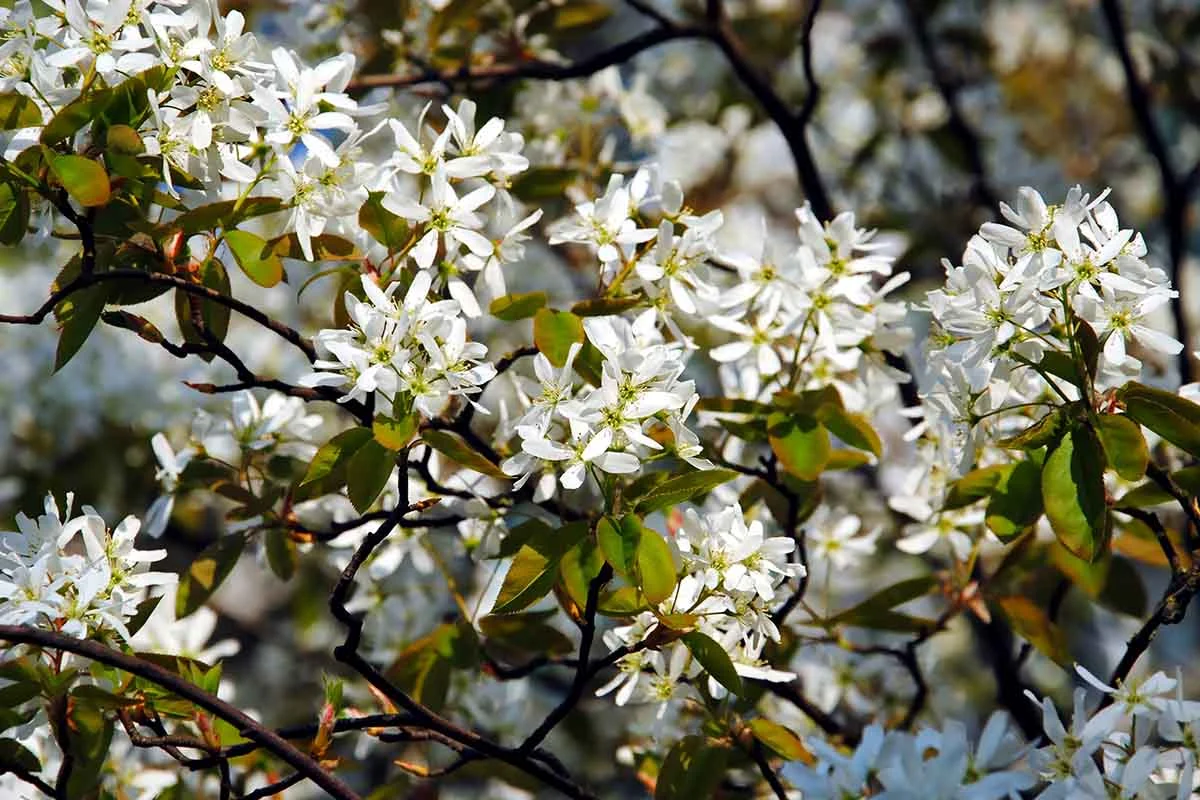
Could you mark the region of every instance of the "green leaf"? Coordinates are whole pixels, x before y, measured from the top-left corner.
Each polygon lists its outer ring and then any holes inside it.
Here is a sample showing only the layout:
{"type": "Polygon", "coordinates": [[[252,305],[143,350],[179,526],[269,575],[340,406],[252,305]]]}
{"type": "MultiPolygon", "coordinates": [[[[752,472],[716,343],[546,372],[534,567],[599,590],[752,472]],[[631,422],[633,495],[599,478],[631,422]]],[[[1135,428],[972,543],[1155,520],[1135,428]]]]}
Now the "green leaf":
{"type": "Polygon", "coordinates": [[[265,533],[265,548],[268,565],[276,576],[285,582],[290,580],[294,574],[298,563],[298,551],[295,543],[285,530],[280,528],[272,528],[265,533]]]}
{"type": "Polygon", "coordinates": [[[768,421],[769,442],[772,450],[785,470],[803,480],[815,480],[821,475],[831,456],[832,448],[828,430],[813,417],[804,415],[791,416],[780,412],[770,414],[768,421]]]}
{"type": "MultiPolygon", "coordinates": [[[[327,479],[339,472],[343,474],[350,457],[372,437],[372,432],[358,426],[347,430],[333,437],[317,451],[299,485],[303,486],[327,479]]],[[[336,486],[328,491],[336,491],[336,486]]]]}
{"type": "Polygon", "coordinates": [[[403,248],[409,238],[410,234],[407,222],[382,206],[383,192],[372,192],[359,211],[358,224],[391,253],[396,252],[403,248]]]}
{"type": "Polygon", "coordinates": [[[0,94],[0,130],[12,130],[42,125],[43,120],[41,112],[36,103],[30,97],[14,92],[0,94]]]}
{"type": "Polygon", "coordinates": [[[571,169],[547,166],[534,166],[512,179],[511,191],[514,195],[527,202],[542,201],[562,197],[565,190],[576,177],[576,171],[571,169]]]}
{"type": "Polygon", "coordinates": [[[1124,405],[1127,416],[1193,456],[1200,459],[1200,406],[1172,393],[1130,381],[1117,391],[1118,398],[1124,405]]]}
{"type": "Polygon", "coordinates": [[[647,605],[634,586],[624,586],[617,589],[602,592],[598,608],[598,613],[608,616],[623,617],[632,617],[648,609],[647,605]]]}
{"type": "Polygon", "coordinates": [[[738,398],[714,397],[702,397],[698,402],[696,407],[700,410],[727,413],[749,414],[761,416],[767,415],[773,410],[771,405],[756,401],[738,398]]]}
{"type": "Polygon", "coordinates": [[[215,230],[219,228],[232,229],[245,220],[283,210],[284,205],[278,198],[268,197],[249,197],[240,201],[234,200],[220,201],[195,208],[184,213],[161,226],[161,235],[165,236],[173,230],[179,230],[188,235],[215,230]]]}
{"type": "Polygon", "coordinates": [[[631,576],[636,568],[636,550],[643,528],[641,521],[635,515],[627,515],[617,521],[605,516],[597,525],[597,541],[604,557],[618,575],[631,576]]]}
{"type": "Polygon", "coordinates": [[[547,621],[554,611],[544,612],[524,612],[502,615],[487,614],[478,620],[479,626],[489,645],[496,645],[504,650],[519,653],[531,653],[541,655],[563,655],[571,652],[575,649],[570,639],[559,630],[549,625],[547,621]]]}
{"type": "Polygon", "coordinates": [[[243,551],[246,541],[243,534],[229,534],[221,537],[197,556],[179,582],[176,598],[176,617],[181,619],[189,615],[202,606],[219,587],[232,571],[243,551]]]}
{"type": "Polygon", "coordinates": [[[1149,451],[1140,427],[1125,416],[1107,414],[1097,417],[1097,431],[1108,463],[1121,478],[1131,481],[1138,480],[1144,476],[1149,462],[1149,451]]]}
{"type": "Polygon", "coordinates": [[[547,304],[547,294],[541,291],[521,294],[509,294],[492,301],[489,307],[489,314],[505,321],[516,321],[528,318],[532,316],[547,304]]]}
{"type": "Polygon", "coordinates": [[[585,342],[585,334],[582,319],[568,311],[557,311],[547,308],[540,308],[534,316],[534,342],[537,347],[550,361],[556,368],[564,365],[572,344],[585,342]]]}
{"type": "Polygon", "coordinates": [[[0,738],[0,775],[14,771],[18,771],[29,774],[38,774],[41,770],[41,763],[35,755],[16,740],[9,738],[0,738]]]}
{"type": "Polygon", "coordinates": [[[364,513],[368,510],[382,491],[396,466],[396,454],[372,438],[362,444],[347,463],[346,471],[348,495],[357,512],[364,513]]]}
{"type": "Polygon", "coordinates": [[[567,552],[560,561],[560,575],[562,583],[571,601],[581,610],[585,608],[591,582],[600,572],[605,562],[603,554],[594,542],[585,538],[576,546],[567,552]]]}
{"type": "Polygon", "coordinates": [[[724,647],[710,637],[698,631],[692,631],[682,636],[682,640],[693,656],[708,673],[732,694],[741,695],[743,691],[742,681],[724,647]]]}
{"type": "Polygon", "coordinates": [[[542,520],[536,518],[532,518],[509,530],[501,542],[497,552],[492,558],[498,559],[514,557],[522,546],[536,537],[544,537],[553,535],[554,529],[542,520]]]}
{"type": "Polygon", "coordinates": [[[124,124],[117,124],[109,127],[106,133],[106,143],[107,149],[106,158],[111,155],[138,156],[145,152],[145,146],[141,137],[134,128],[124,124]]]}
{"type": "Polygon", "coordinates": [[[11,246],[18,244],[27,233],[31,210],[27,192],[22,188],[13,183],[0,183],[0,244],[11,246]]]}
{"type": "Polygon", "coordinates": [[[1007,596],[996,600],[1015,633],[1025,639],[1036,649],[1063,667],[1070,665],[1071,657],[1064,635],[1060,627],[1050,620],[1046,612],[1036,603],[1026,596],[1007,596]]]}
{"type": "MultiPolygon", "coordinates": [[[[310,238],[309,245],[312,251],[314,262],[329,261],[360,262],[364,255],[348,240],[332,234],[322,234],[310,238]]],[[[296,234],[292,233],[271,240],[268,245],[276,257],[307,261],[308,257],[305,253],[296,234]]]]}
{"type": "Polygon", "coordinates": [[[569,311],[579,317],[603,316],[617,315],[636,307],[642,302],[642,298],[635,296],[627,297],[605,297],[588,299],[575,303],[569,311]]]}
{"type": "Polygon", "coordinates": [[[60,334],[55,357],[54,372],[59,371],[72,359],[87,339],[102,315],[107,298],[109,286],[100,284],[74,292],[58,304],[55,309],[55,315],[60,327],[60,334]]]}
{"type": "Polygon", "coordinates": [[[41,132],[39,140],[43,145],[53,145],[70,137],[99,115],[96,107],[102,108],[108,99],[107,93],[103,91],[94,91],[89,94],[83,95],[63,107],[46,123],[41,132]]]}
{"type": "Polygon", "coordinates": [[[69,747],[73,760],[73,765],[66,787],[66,796],[72,800],[93,797],[98,784],[100,774],[106,760],[114,731],[114,723],[103,710],[94,704],[83,702],[73,702],[68,704],[68,719],[67,723],[69,747]]]}
{"type": "Polygon", "coordinates": [[[882,443],[877,433],[864,415],[846,411],[838,405],[827,403],[820,408],[817,414],[818,420],[833,434],[847,445],[874,454],[877,458],[882,457],[882,443]]]}
{"type": "Polygon", "coordinates": [[[882,590],[856,605],[837,614],[828,620],[832,624],[847,624],[865,627],[875,627],[874,623],[882,619],[890,619],[887,613],[899,606],[928,594],[938,585],[938,580],[933,576],[920,576],[900,581],[882,590]]]}
{"type": "Polygon", "coordinates": [[[1080,558],[1093,562],[1106,549],[1111,522],[1106,503],[1103,479],[1104,457],[1099,441],[1089,427],[1081,425],[1066,436],[1049,452],[1042,473],[1042,496],[1046,514],[1056,535],[1065,547],[1080,558]]]}
{"type": "Polygon", "coordinates": [[[709,744],[705,737],[698,735],[689,735],[680,740],[671,748],[663,762],[658,774],[654,796],[655,800],[695,800],[715,797],[719,786],[727,768],[729,749],[723,746],[709,744]]]}
{"type": "Polygon", "coordinates": [[[1032,460],[1022,460],[1004,473],[994,488],[987,506],[985,520],[988,527],[1002,540],[1008,541],[1037,521],[1043,513],[1041,493],[1041,466],[1032,460]]]}
{"type": "MultiPolygon", "coordinates": [[[[231,312],[228,306],[203,298],[198,298],[202,322],[208,330],[219,341],[224,341],[230,322],[231,312]]],[[[201,262],[199,278],[202,285],[226,297],[231,296],[231,287],[228,274],[223,263],[219,259],[211,257],[201,262]]],[[[175,293],[175,304],[176,318],[185,339],[190,342],[204,344],[206,340],[195,327],[192,317],[190,294],[176,288],[175,293]]],[[[208,360],[212,360],[212,354],[208,354],[208,360]]]]}
{"type": "Polygon", "coordinates": [[[278,284],[284,278],[284,268],[281,260],[271,248],[267,241],[256,235],[247,231],[234,229],[225,231],[224,239],[238,264],[246,275],[258,285],[269,288],[278,284]]]}
{"type": "Polygon", "coordinates": [[[425,430],[421,436],[422,440],[431,447],[461,466],[488,476],[502,480],[512,480],[498,466],[476,450],[457,434],[439,430],[425,430]]]}
{"type": "Polygon", "coordinates": [[[995,488],[1011,469],[1013,465],[994,465],[973,470],[950,484],[943,506],[943,510],[951,510],[963,507],[989,496],[995,488]]]}
{"type": "Polygon", "coordinates": [[[417,431],[420,420],[418,415],[411,412],[398,420],[384,416],[378,416],[373,420],[372,430],[375,441],[392,451],[400,451],[411,442],[417,431]]]}
{"type": "Polygon", "coordinates": [[[798,736],[787,728],[768,719],[759,717],[749,722],[749,727],[754,738],[760,742],[772,752],[788,761],[810,761],[812,756],[798,736]]]}
{"type": "Polygon", "coordinates": [[[1140,620],[1145,616],[1149,599],[1145,585],[1139,572],[1127,559],[1113,557],[1104,587],[1099,596],[1099,602],[1110,609],[1140,620]]]}
{"type": "Polygon", "coordinates": [[[558,575],[560,561],[567,552],[587,536],[588,526],[586,522],[576,522],[557,530],[549,529],[539,530],[520,548],[510,565],[496,599],[492,614],[504,614],[523,610],[539,600],[550,592],[558,575]]]}
{"type": "Polygon", "coordinates": [[[647,494],[636,501],[636,507],[639,512],[645,514],[669,508],[708,492],[738,477],[739,473],[725,469],[691,471],[668,480],[651,489],[647,494]]]}
{"type": "MultiPolygon", "coordinates": [[[[1136,508],[1142,508],[1175,501],[1172,496],[1152,481],[1147,481],[1125,493],[1117,503],[1117,507],[1136,508]]],[[[1172,480],[1186,492],[1192,496],[1200,495],[1200,465],[1182,468],[1171,473],[1172,480]]]]}
{"type": "Polygon", "coordinates": [[[98,207],[107,204],[111,197],[111,189],[108,176],[103,166],[97,161],[79,155],[56,155],[50,161],[50,167],[55,176],[71,197],[84,207],[98,207]]]}
{"type": "Polygon", "coordinates": [[[1027,450],[1035,450],[1054,443],[1065,431],[1068,416],[1066,407],[1056,407],[1032,425],[1017,435],[998,440],[996,444],[1001,447],[1008,449],[1027,450]]]}
{"type": "Polygon", "coordinates": [[[635,554],[635,560],[637,568],[638,586],[647,600],[653,605],[663,602],[673,594],[677,581],[676,568],[671,550],[665,539],[656,532],[644,527],[638,539],[635,554]]]}

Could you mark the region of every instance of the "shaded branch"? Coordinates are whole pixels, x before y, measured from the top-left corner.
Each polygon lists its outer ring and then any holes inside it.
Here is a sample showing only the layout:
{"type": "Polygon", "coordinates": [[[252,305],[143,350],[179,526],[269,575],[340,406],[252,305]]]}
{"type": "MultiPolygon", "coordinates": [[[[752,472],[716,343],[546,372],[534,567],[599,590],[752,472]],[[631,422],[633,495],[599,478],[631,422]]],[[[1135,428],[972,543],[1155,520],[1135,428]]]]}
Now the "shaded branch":
{"type": "MultiPolygon", "coordinates": [[[[1140,136],[1157,167],[1164,199],[1163,223],[1166,230],[1171,281],[1178,291],[1181,283],[1187,227],[1186,215],[1200,168],[1198,164],[1181,177],[1174,167],[1166,138],[1154,118],[1148,91],[1139,78],[1129,45],[1126,23],[1120,0],[1099,0],[1100,11],[1121,65],[1125,80],[1126,97],[1140,136]]],[[[1184,305],[1183,291],[1171,300],[1171,310],[1177,337],[1185,344],[1177,359],[1181,382],[1188,383],[1193,380],[1191,357],[1192,343],[1190,325],[1184,305]]]]}
{"type": "Polygon", "coordinates": [[[152,682],[164,688],[234,726],[240,734],[287,763],[337,800],[358,800],[358,795],[337,777],[323,768],[313,759],[270,729],[262,725],[237,708],[195,686],[178,675],[149,662],[107,647],[102,644],[28,626],[0,625],[0,640],[69,652],[107,665],[152,682]]]}

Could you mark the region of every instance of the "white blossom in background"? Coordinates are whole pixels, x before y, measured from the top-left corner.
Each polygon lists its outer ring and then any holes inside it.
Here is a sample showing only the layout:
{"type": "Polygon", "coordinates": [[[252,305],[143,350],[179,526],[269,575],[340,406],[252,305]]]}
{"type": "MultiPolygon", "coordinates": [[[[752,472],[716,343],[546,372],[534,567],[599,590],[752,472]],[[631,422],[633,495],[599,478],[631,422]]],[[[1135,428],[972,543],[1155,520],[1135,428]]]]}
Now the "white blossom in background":
{"type": "Polygon", "coordinates": [[[173,573],[151,572],[148,565],[167,556],[165,550],[141,551],[133,543],[141,525],[138,519],[128,516],[114,529],[110,529],[92,507],[84,506],[80,516],[71,517],[72,499],[69,495],[62,514],[52,495],[47,497],[44,513],[35,519],[20,514],[17,531],[0,533],[0,621],[9,624],[44,627],[82,638],[104,631],[128,640],[129,632],[126,624],[134,615],[148,588],[173,584],[178,578],[173,573]]]}

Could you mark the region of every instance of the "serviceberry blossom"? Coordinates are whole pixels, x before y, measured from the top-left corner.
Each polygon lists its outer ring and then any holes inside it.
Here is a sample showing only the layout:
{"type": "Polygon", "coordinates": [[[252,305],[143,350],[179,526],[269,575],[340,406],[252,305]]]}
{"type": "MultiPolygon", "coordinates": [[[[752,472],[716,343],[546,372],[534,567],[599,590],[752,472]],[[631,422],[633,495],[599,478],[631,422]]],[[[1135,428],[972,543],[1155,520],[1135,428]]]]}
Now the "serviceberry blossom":
{"type": "Polygon", "coordinates": [[[165,550],[143,551],[133,544],[141,523],[131,515],[111,530],[93,508],[85,506],[81,516],[71,517],[72,496],[68,497],[62,513],[53,497],[47,496],[44,513],[34,520],[22,514],[17,517],[18,531],[0,534],[0,620],[7,624],[35,625],[82,638],[105,632],[129,639],[128,623],[150,587],[171,585],[177,580],[174,574],[148,571],[148,565],[165,557],[165,550]],[[77,540],[81,540],[83,552],[78,552],[77,540]]]}
{"type": "Polygon", "coordinates": [[[1043,359],[1052,352],[1073,358],[1068,333],[1077,320],[1089,326],[1101,345],[1094,383],[1100,391],[1141,375],[1145,359],[1177,355],[1184,345],[1153,328],[1146,320],[1177,295],[1164,272],[1145,263],[1146,248],[1140,234],[1121,227],[1105,192],[1093,200],[1076,186],[1061,205],[1047,204],[1033,188],[1022,188],[1016,210],[1002,204],[1001,211],[1008,224],[986,223],[968,244],[960,266],[945,262],[946,285],[928,294],[927,306],[935,325],[928,356],[930,371],[922,394],[931,438],[939,443],[956,476],[978,461],[983,445],[1002,422],[996,415],[1006,407],[1024,407],[1047,398],[1052,391],[1069,395],[1077,390],[1041,367],[1043,359]]]}
{"type": "MultiPolygon", "coordinates": [[[[674,594],[658,606],[659,614],[695,617],[697,629],[720,643],[729,654],[737,673],[745,678],[781,682],[793,680],[794,674],[768,667],[759,656],[768,641],[779,641],[780,633],[770,616],[771,608],[785,582],[806,575],[804,566],[788,559],[796,543],[786,536],[766,536],[761,520],[747,521],[741,507],[737,503],[704,515],[693,509],[686,511],[674,539],[682,561],[682,576],[674,594]]],[[[619,706],[631,702],[660,702],[659,717],[665,712],[667,703],[683,691],[683,679],[697,676],[702,670],[682,642],[674,642],[659,652],[626,654],[618,663],[619,674],[597,691],[598,696],[617,690],[616,701],[619,706]]],[[[612,649],[635,646],[660,624],[654,613],[644,612],[630,625],[605,632],[605,641],[612,649]]],[[[707,690],[716,697],[725,697],[726,689],[710,677],[707,690]]]]}

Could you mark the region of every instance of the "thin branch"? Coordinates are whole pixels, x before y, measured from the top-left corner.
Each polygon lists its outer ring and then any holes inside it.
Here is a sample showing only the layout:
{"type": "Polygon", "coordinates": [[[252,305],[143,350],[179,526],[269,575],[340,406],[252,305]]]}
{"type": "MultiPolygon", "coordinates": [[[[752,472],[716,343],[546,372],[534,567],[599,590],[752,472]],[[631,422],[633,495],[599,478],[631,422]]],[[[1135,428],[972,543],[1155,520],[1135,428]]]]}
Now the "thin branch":
{"type": "Polygon", "coordinates": [[[961,87],[939,54],[928,25],[929,14],[917,0],[903,0],[903,5],[923,60],[947,111],[947,123],[949,131],[961,145],[971,179],[970,193],[976,203],[988,211],[989,215],[994,214],[999,203],[989,183],[983,154],[984,148],[979,136],[966,120],[962,110],[959,94],[961,87]]]}
{"type": "Polygon", "coordinates": [[[750,754],[756,765],[778,800],[788,800],[788,792],[781,782],[777,774],[770,764],[760,742],[754,740],[749,749],[750,754]]]}
{"type": "MultiPolygon", "coordinates": [[[[1109,680],[1109,685],[1116,686],[1126,679],[1139,659],[1148,649],[1162,626],[1176,624],[1183,620],[1188,606],[1200,590],[1200,562],[1196,562],[1185,572],[1174,575],[1152,614],[1130,640],[1122,657],[1109,680]]],[[[1113,695],[1107,694],[1101,702],[1100,709],[1113,703],[1113,695]]]]}
{"type": "Polygon", "coordinates": [[[350,82],[346,91],[362,91],[375,88],[409,88],[426,84],[469,85],[483,83],[499,84],[523,79],[562,80],[587,77],[606,68],[624,63],[642,52],[669,41],[706,38],[708,34],[706,28],[674,25],[657,27],[615,46],[574,62],[564,64],[533,60],[516,63],[447,70],[426,69],[415,73],[362,76],[350,82]]]}
{"type": "Polygon", "coordinates": [[[606,562],[598,574],[590,582],[581,624],[581,641],[579,653],[579,660],[574,679],[566,697],[559,704],[525,740],[517,750],[522,753],[527,753],[535,749],[581,700],[590,676],[588,667],[591,649],[596,631],[596,618],[598,611],[600,590],[613,578],[613,567],[606,562]]]}
{"type": "MultiPolygon", "coordinates": [[[[1129,45],[1125,17],[1119,0],[1100,0],[1100,9],[1124,74],[1127,100],[1141,138],[1154,161],[1158,170],[1165,204],[1163,217],[1168,243],[1168,253],[1172,283],[1180,290],[1187,233],[1187,211],[1196,182],[1193,170],[1183,177],[1175,170],[1167,141],[1154,118],[1148,91],[1139,78],[1129,45]]],[[[1171,299],[1171,309],[1177,337],[1184,344],[1177,361],[1181,382],[1186,383],[1193,381],[1191,357],[1192,345],[1190,325],[1184,305],[1184,291],[1171,299]]]]}
{"type": "Polygon", "coordinates": [[[377,529],[366,537],[355,551],[331,593],[329,605],[332,614],[346,629],[346,638],[334,651],[335,658],[351,668],[392,702],[414,716],[419,724],[479,753],[484,757],[496,759],[512,765],[571,798],[594,798],[592,794],[569,779],[542,765],[532,754],[504,747],[439,715],[394,685],[358,652],[364,623],[363,618],[353,614],[345,607],[358,571],[372,553],[396,527],[400,518],[409,513],[422,510],[436,503],[436,499],[407,504],[407,481],[401,481],[401,497],[396,507],[377,529]]]}
{"type": "Polygon", "coordinates": [[[1179,557],[1164,526],[1156,514],[1140,509],[1123,507],[1115,510],[1141,522],[1152,530],[1168,562],[1172,575],[1178,575],[1181,571],[1179,557]]]}
{"type": "Polygon", "coordinates": [[[287,763],[337,800],[358,800],[358,795],[337,777],[323,768],[312,758],[292,745],[273,731],[259,723],[234,706],[204,691],[177,675],[152,663],[107,647],[102,644],[28,626],[0,625],[0,640],[74,653],[153,682],[234,726],[240,734],[287,763]]]}
{"type": "Polygon", "coordinates": [[[253,306],[200,284],[190,282],[182,278],[162,273],[152,273],[135,269],[119,268],[96,273],[82,274],[51,294],[47,300],[33,314],[23,315],[0,314],[0,323],[17,324],[40,324],[51,314],[58,303],[76,292],[95,285],[113,281],[136,281],[149,284],[166,285],[226,307],[252,320],[301,350],[310,362],[315,361],[316,355],[313,345],[297,331],[279,322],[253,306]]]}

